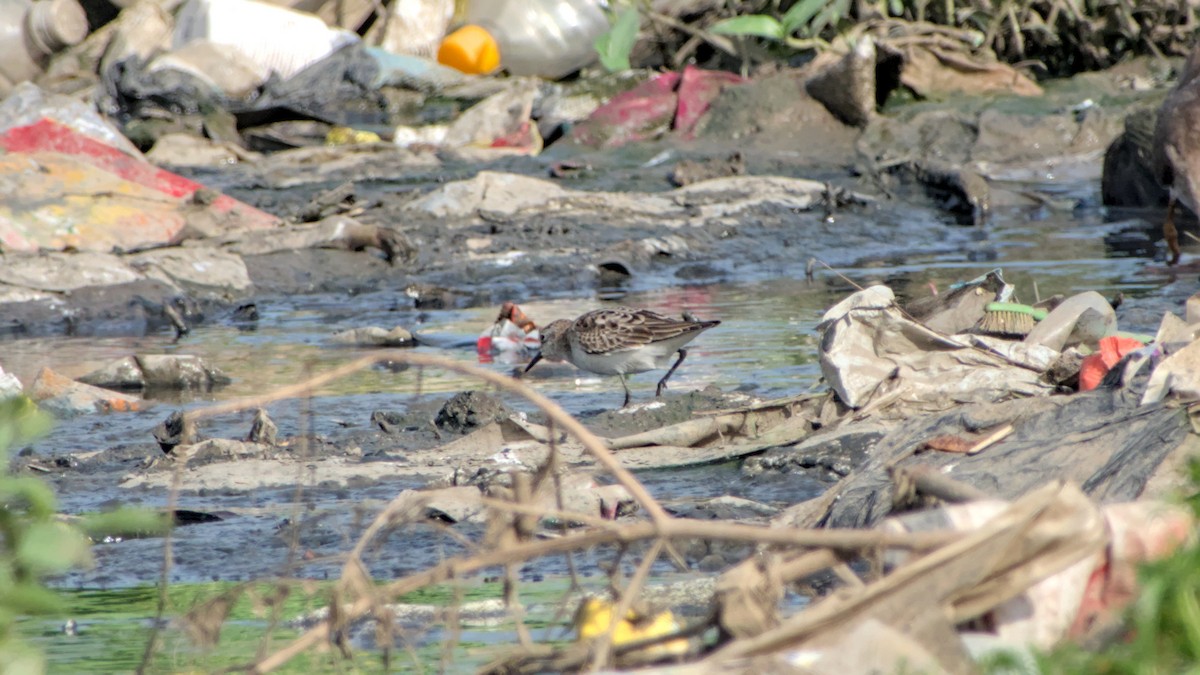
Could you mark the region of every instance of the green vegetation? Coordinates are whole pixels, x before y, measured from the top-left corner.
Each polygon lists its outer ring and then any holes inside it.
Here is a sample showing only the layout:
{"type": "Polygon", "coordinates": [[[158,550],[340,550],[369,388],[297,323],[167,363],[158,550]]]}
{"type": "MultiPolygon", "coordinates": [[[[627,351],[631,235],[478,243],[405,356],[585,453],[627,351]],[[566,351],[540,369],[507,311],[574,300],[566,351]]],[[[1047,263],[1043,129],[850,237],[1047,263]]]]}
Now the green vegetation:
{"type": "MultiPolygon", "coordinates": [[[[1008,63],[1035,62],[1044,75],[1058,76],[1110,67],[1131,54],[1184,55],[1191,49],[1193,28],[1200,17],[1200,8],[1170,0],[1013,0],[1004,2],[967,0],[881,0],[853,2],[846,0],[751,0],[727,4],[728,9],[694,18],[674,35],[680,44],[698,33],[712,43],[727,36],[750,40],[766,40],[768,45],[786,49],[755,53],[760,59],[825,48],[838,39],[853,40],[859,34],[872,30],[881,38],[892,35],[897,24],[909,24],[904,41],[927,37],[935,44],[964,41],[977,49],[989,49],[1008,63]]],[[[639,22],[626,17],[635,10],[627,9],[597,44],[604,65],[612,71],[626,68],[637,37],[639,22]]],[[[672,38],[658,33],[666,52],[673,48],[672,38]]]]}
{"type": "Polygon", "coordinates": [[[796,34],[808,40],[819,39],[826,29],[837,28],[842,21],[850,16],[850,0],[798,0],[778,20],[767,14],[750,14],[724,19],[714,24],[710,29],[715,34],[738,36],[756,36],[783,42],[792,48],[803,49],[814,45],[812,41],[796,40],[796,34]]]}
{"type": "Polygon", "coordinates": [[[46,484],[35,476],[15,475],[9,470],[9,452],[13,447],[45,433],[50,427],[50,418],[25,396],[0,400],[0,568],[0,673],[40,673],[46,670],[45,654],[22,638],[17,626],[26,617],[42,615],[63,615],[71,606],[62,594],[45,587],[44,578],[91,563],[90,538],[152,534],[165,532],[166,522],[157,514],[142,511],[126,510],[90,516],[70,525],[57,514],[55,496],[46,484]]]}
{"type": "Polygon", "coordinates": [[[632,8],[626,8],[616,18],[611,29],[596,40],[595,47],[598,53],[601,64],[610,72],[620,72],[631,68],[630,55],[636,42],[640,20],[640,16],[637,10],[632,8]]]}
{"type": "Polygon", "coordinates": [[[46,484],[31,476],[15,476],[8,471],[10,447],[44,433],[49,427],[50,420],[27,397],[19,396],[0,401],[0,480],[0,673],[36,673],[44,670],[44,656],[20,638],[14,628],[21,616],[62,612],[65,606],[61,597],[44,586],[44,577],[90,562],[89,542],[83,533],[57,520],[54,495],[46,484]]]}
{"type": "MultiPolygon", "coordinates": [[[[336,583],[301,580],[281,580],[276,582],[177,584],[169,586],[165,610],[169,622],[146,672],[208,672],[243,668],[258,657],[285,646],[304,631],[291,622],[321,609],[329,602],[336,583]]],[[[62,633],[63,617],[21,621],[20,630],[29,644],[47,654],[51,672],[90,673],[133,672],[141,663],[159,600],[158,587],[145,586],[125,589],[65,591],[61,594],[78,631],[74,636],[62,633]]],[[[407,630],[389,659],[393,673],[413,670],[414,659],[431,672],[444,657],[446,635],[436,622],[424,622],[420,630],[407,630]]],[[[453,647],[454,668],[473,670],[513,642],[513,625],[507,621],[498,625],[479,628],[464,627],[453,647]]],[[[278,673],[348,672],[384,672],[382,651],[361,652],[353,643],[354,660],[348,661],[336,650],[308,650],[286,664],[278,673]]],[[[501,583],[468,582],[458,591],[447,585],[431,587],[399,598],[397,602],[444,607],[459,603],[502,598],[501,583]]],[[[521,598],[545,609],[525,622],[531,629],[548,631],[538,636],[543,641],[561,636],[551,610],[566,588],[563,583],[551,582],[527,586],[521,598]]]]}

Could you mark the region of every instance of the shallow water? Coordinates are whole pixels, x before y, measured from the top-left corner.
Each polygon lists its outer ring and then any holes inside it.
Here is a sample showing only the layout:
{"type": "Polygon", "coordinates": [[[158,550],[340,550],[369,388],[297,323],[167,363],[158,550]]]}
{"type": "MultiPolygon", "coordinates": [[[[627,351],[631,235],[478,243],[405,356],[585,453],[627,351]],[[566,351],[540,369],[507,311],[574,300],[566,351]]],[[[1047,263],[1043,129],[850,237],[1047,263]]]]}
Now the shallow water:
{"type": "MultiPolygon", "coordinates": [[[[948,221],[930,221],[930,210],[898,206],[881,214],[880,228],[908,228],[915,243],[911,247],[871,246],[847,251],[829,240],[813,246],[836,270],[817,266],[815,280],[804,279],[809,250],[765,264],[715,260],[719,280],[691,286],[665,274],[638,277],[618,301],[670,313],[687,311],[723,322],[690,345],[688,359],[672,379],[673,391],[713,386],[768,398],[798,394],[818,386],[815,327],[823,311],[857,287],[885,281],[903,298],[916,298],[999,267],[1023,300],[1093,289],[1108,296],[1122,291],[1132,306],[1154,304],[1154,294],[1170,277],[1153,273],[1157,226],[1118,219],[1096,207],[1096,177],[1025,175],[1013,186],[1037,187],[1071,207],[998,210],[985,228],[947,226],[948,221]]],[[[213,393],[162,398],[146,412],[70,419],[26,450],[42,458],[94,450],[145,449],[142,457],[156,452],[149,431],[172,410],[263,393],[348,362],[367,351],[329,345],[329,336],[339,330],[370,325],[411,328],[428,344],[417,349],[479,364],[473,341],[496,315],[497,307],[436,311],[414,311],[400,288],[378,293],[257,299],[261,319],[250,328],[218,322],[199,325],[179,343],[166,333],[144,336],[68,337],[4,342],[4,367],[28,383],[44,365],[74,377],[131,353],[192,353],[206,358],[234,377],[234,383],[213,393]]],[[[177,506],[226,513],[228,520],[177,528],[168,578],[175,583],[248,580],[282,574],[318,580],[336,578],[345,552],[384,502],[414,484],[399,479],[371,486],[183,493],[177,506]]],[[[137,663],[151,613],[149,598],[120,595],[156,582],[164,564],[161,538],[96,544],[96,567],[55,581],[69,590],[88,641],[61,637],[53,620],[30,626],[61,671],[125,671],[137,663]],[[130,607],[127,615],[114,616],[113,607],[130,607]],[[129,649],[112,651],[115,639],[129,649]]],[[[324,388],[313,401],[283,401],[268,407],[284,438],[305,433],[332,439],[369,428],[371,411],[405,411],[414,401],[437,402],[476,384],[446,371],[367,369],[324,388]]],[[[787,505],[821,493],[824,477],[802,475],[746,477],[732,464],[642,473],[640,477],[659,500],[691,500],[728,494],[787,505]]],[[[365,556],[376,578],[395,578],[462,550],[456,538],[436,527],[414,526],[385,538],[365,556]]],[[[610,410],[620,401],[620,384],[610,379],[538,366],[529,381],[571,412],[610,410]]],[[[120,490],[113,482],[67,474],[52,479],[66,513],[81,513],[119,503],[162,508],[169,499],[163,490],[120,490]]],[[[600,298],[533,294],[516,300],[539,324],[601,306],[600,298]]],[[[208,420],[201,429],[206,436],[241,437],[250,423],[250,412],[208,420]]],[[[567,567],[560,556],[522,568],[526,580],[562,579],[567,567]]],[[[230,623],[234,635],[246,634],[247,645],[264,631],[263,620],[244,619],[230,623]]],[[[632,376],[635,401],[652,399],[656,375],[632,376]]],[[[484,645],[512,639],[510,632],[473,631],[466,639],[484,645]]],[[[170,647],[181,666],[197,657],[176,632],[170,647]]],[[[594,573],[597,560],[584,555],[576,562],[594,573]]],[[[488,368],[507,372],[521,363],[491,363],[488,368]]],[[[1154,326],[1123,322],[1122,330],[1152,330],[1154,326]]],[[[531,410],[523,401],[507,400],[517,410],[531,410]]]]}
{"type": "MultiPolygon", "coordinates": [[[[1095,177],[1036,185],[1075,207],[1000,210],[985,228],[951,227],[928,222],[928,211],[913,210],[911,228],[938,228],[940,242],[911,250],[841,249],[827,241],[820,247],[834,270],[818,265],[814,281],[804,279],[808,256],[800,252],[794,260],[766,265],[718,261],[719,281],[688,285],[668,276],[639,277],[618,301],[674,314],[686,311],[723,324],[698,338],[671,383],[674,392],[713,386],[769,398],[799,394],[819,385],[815,327],[823,311],[857,287],[883,281],[909,300],[1000,267],[1023,301],[1093,289],[1107,296],[1123,292],[1130,306],[1154,305],[1156,289],[1171,280],[1154,261],[1157,228],[1145,222],[1114,221],[1095,205],[1095,177]]],[[[399,288],[382,293],[259,298],[260,320],[250,329],[219,322],[200,325],[179,343],[166,333],[137,337],[44,338],[4,342],[3,366],[27,382],[44,366],[78,377],[113,359],[137,352],[198,354],[233,376],[234,383],[212,393],[164,398],[146,412],[70,419],[28,449],[39,457],[142,446],[154,453],[150,430],[171,411],[266,392],[327,370],[367,351],[330,345],[329,336],[339,330],[368,325],[408,327],[429,345],[416,348],[477,364],[474,340],[494,319],[497,307],[433,311],[413,311],[399,288]]],[[[180,507],[233,513],[226,521],[176,529],[170,579],[174,582],[241,581],[278,573],[318,579],[336,577],[345,551],[382,503],[411,484],[398,480],[367,487],[257,490],[253,493],[183,493],[180,507]]],[[[305,432],[335,440],[343,433],[368,430],[372,410],[403,411],[415,401],[439,401],[476,384],[447,372],[374,368],[325,387],[313,401],[284,401],[267,407],[285,437],[305,432]]],[[[692,499],[731,494],[783,506],[816,495],[825,487],[820,476],[791,475],[748,478],[734,464],[645,473],[640,476],[659,500],[692,499]]],[[[57,582],[68,588],[124,588],[155,583],[162,568],[162,540],[149,539],[97,544],[95,569],[74,573],[57,582]]],[[[382,578],[410,573],[460,549],[455,539],[433,528],[414,528],[382,542],[367,558],[372,573],[382,578]]],[[[614,379],[538,367],[529,381],[573,413],[611,409],[619,403],[622,389],[614,379]]],[[[125,491],[110,483],[84,482],[71,475],[55,479],[64,512],[87,512],[117,503],[160,508],[168,502],[164,490],[125,491]]],[[[596,297],[513,298],[540,324],[603,305],[596,297]]],[[[211,437],[243,437],[250,423],[250,413],[207,420],[201,431],[211,437]]],[[[526,566],[525,578],[554,578],[567,572],[562,559],[526,566]]],[[[634,401],[650,400],[657,377],[649,373],[631,378],[634,401]]],[[[900,211],[879,227],[901,227],[908,214],[900,211]]],[[[1154,326],[1122,323],[1123,330],[1153,331],[1154,326]]],[[[145,631],[142,620],[113,629],[145,631]]],[[[519,364],[490,363],[487,367],[506,372],[519,364]]],[[[531,410],[523,401],[507,400],[514,409],[531,410]]]]}

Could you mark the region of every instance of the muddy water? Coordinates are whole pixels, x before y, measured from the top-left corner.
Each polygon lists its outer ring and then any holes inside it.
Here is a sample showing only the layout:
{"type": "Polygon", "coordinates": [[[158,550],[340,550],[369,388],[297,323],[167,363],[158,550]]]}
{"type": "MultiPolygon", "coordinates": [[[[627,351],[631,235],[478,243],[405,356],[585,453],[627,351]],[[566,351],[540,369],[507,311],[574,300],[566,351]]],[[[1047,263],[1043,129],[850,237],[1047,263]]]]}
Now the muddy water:
{"type": "MultiPolygon", "coordinates": [[[[925,227],[942,230],[941,243],[916,250],[836,250],[835,271],[817,265],[815,280],[805,279],[806,256],[766,266],[719,260],[720,282],[691,286],[671,276],[637,278],[619,301],[675,314],[685,311],[724,322],[695,341],[687,361],[672,380],[674,392],[713,386],[766,398],[798,394],[818,385],[815,326],[823,310],[860,285],[887,282],[903,297],[919,297],[999,267],[1024,300],[1091,289],[1110,296],[1122,291],[1133,305],[1154,302],[1154,291],[1169,279],[1153,272],[1155,228],[1147,223],[1110,222],[1095,205],[1095,176],[1061,182],[1044,175],[1036,186],[1052,198],[1045,207],[1000,210],[985,228],[966,228],[928,221],[928,211],[892,214],[888,227],[912,227],[915,240],[929,240],[925,227]]],[[[5,343],[4,365],[27,382],[44,365],[76,377],[130,352],[191,353],[205,357],[235,377],[232,385],[210,394],[160,399],[150,411],[122,416],[94,416],[66,421],[31,449],[42,458],[87,451],[113,452],[130,471],[154,451],[149,430],[172,410],[270,391],[358,356],[363,351],[330,345],[329,336],[335,331],[365,325],[404,326],[417,332],[427,345],[418,348],[477,363],[473,340],[494,318],[496,307],[419,312],[398,290],[349,297],[322,295],[259,299],[260,320],[251,327],[215,322],[200,326],[179,343],[166,336],[26,340],[5,343]]],[[[348,548],[378,505],[409,485],[401,481],[363,487],[262,490],[252,494],[184,493],[181,506],[230,514],[226,521],[179,529],[171,577],[178,581],[239,580],[280,572],[318,577],[337,573],[336,554],[348,548]]],[[[284,437],[307,433],[335,442],[349,432],[368,431],[372,410],[403,411],[418,404],[428,408],[475,384],[446,372],[379,369],[367,371],[330,385],[312,402],[283,402],[268,408],[284,437]]],[[[732,465],[647,474],[643,477],[658,498],[669,501],[732,494],[781,505],[816,495],[824,486],[820,477],[746,478],[732,465]]],[[[161,541],[145,540],[99,546],[97,569],[68,576],[65,585],[113,587],[154,582],[161,567],[161,541]]],[[[531,381],[570,411],[583,414],[614,408],[622,396],[618,382],[588,374],[538,367],[531,381]]],[[[116,503],[162,507],[168,498],[162,490],[120,490],[111,473],[102,479],[70,474],[54,479],[66,512],[89,511],[116,503]]],[[[430,529],[384,542],[369,561],[375,573],[386,576],[406,573],[459,550],[453,539],[430,529]]],[[[536,290],[547,280],[532,280],[529,296],[515,298],[540,324],[599,306],[595,297],[543,299],[536,290]]],[[[244,437],[250,415],[235,415],[208,421],[201,431],[211,437],[244,437]]],[[[656,376],[648,373],[632,378],[635,401],[651,399],[656,376]]],[[[561,574],[561,563],[549,562],[526,570],[535,576],[561,574]]],[[[519,363],[492,363],[489,367],[508,372],[519,363]]],[[[1126,330],[1153,330],[1153,325],[1121,325],[1126,330]]],[[[508,401],[513,408],[528,409],[521,401],[508,401]]]]}

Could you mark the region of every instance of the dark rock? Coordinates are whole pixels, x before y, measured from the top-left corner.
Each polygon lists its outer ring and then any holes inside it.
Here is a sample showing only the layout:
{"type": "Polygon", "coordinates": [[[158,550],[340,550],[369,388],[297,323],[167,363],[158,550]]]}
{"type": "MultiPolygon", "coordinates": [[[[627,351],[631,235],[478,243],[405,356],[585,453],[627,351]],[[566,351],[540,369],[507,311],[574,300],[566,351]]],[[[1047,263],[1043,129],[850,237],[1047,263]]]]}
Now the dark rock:
{"type": "Polygon", "coordinates": [[[182,411],[174,411],[168,417],[153,430],[152,434],[158,442],[161,449],[164,453],[171,453],[176,446],[195,443],[197,436],[196,423],[190,419],[186,419],[182,411]]]}
{"type": "Polygon", "coordinates": [[[877,61],[875,42],[867,35],[859,40],[853,49],[837,62],[822,70],[806,82],[806,90],[814,98],[824,104],[828,110],[848,126],[864,127],[874,115],[877,103],[876,74],[877,61]]]}
{"type": "Polygon", "coordinates": [[[371,424],[378,426],[381,431],[388,434],[397,433],[403,430],[406,419],[405,416],[400,413],[385,411],[373,411],[370,417],[371,424]]]}
{"type": "Polygon", "coordinates": [[[459,432],[467,432],[483,426],[493,421],[507,417],[512,412],[500,402],[487,394],[477,391],[467,391],[457,394],[448,401],[437,414],[435,421],[437,427],[444,430],[459,432]]]}
{"type": "Polygon", "coordinates": [[[1158,112],[1152,109],[1134,110],[1126,117],[1124,130],[1108,147],[1105,153],[1101,181],[1101,193],[1102,203],[1108,206],[1165,208],[1168,200],[1168,189],[1161,181],[1153,165],[1153,134],[1158,112]]]}
{"type": "Polygon", "coordinates": [[[277,434],[278,430],[277,426],[270,418],[265,409],[259,408],[256,412],[248,435],[246,440],[250,442],[267,444],[268,445],[276,445],[277,434]]]}
{"type": "Polygon", "coordinates": [[[818,431],[793,447],[772,449],[758,458],[751,458],[746,462],[756,469],[790,471],[819,469],[840,477],[849,474],[870,456],[876,443],[887,434],[887,428],[879,425],[865,424],[850,428],[839,428],[828,431],[818,431]]]}

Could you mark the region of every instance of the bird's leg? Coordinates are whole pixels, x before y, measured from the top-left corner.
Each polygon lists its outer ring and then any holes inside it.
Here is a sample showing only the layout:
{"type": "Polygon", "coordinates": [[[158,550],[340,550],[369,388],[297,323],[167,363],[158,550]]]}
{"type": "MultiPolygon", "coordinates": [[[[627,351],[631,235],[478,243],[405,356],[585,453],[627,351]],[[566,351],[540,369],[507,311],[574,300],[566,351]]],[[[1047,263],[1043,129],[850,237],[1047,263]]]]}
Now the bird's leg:
{"type": "Polygon", "coordinates": [[[682,348],[678,350],[679,357],[667,372],[662,379],[658,382],[656,390],[656,397],[661,395],[662,390],[667,387],[667,381],[687,356],[687,350],[682,348]]]}
{"type": "Polygon", "coordinates": [[[1177,199],[1172,195],[1169,200],[1166,217],[1162,228],[1165,241],[1168,247],[1169,255],[1168,264],[1173,265],[1179,262],[1181,255],[1178,233],[1174,220],[1174,213],[1176,206],[1177,199]]]}
{"type": "Polygon", "coordinates": [[[624,400],[621,407],[624,408],[629,406],[631,398],[631,394],[627,384],[627,374],[622,373],[623,374],[618,375],[624,389],[624,400]]]}

